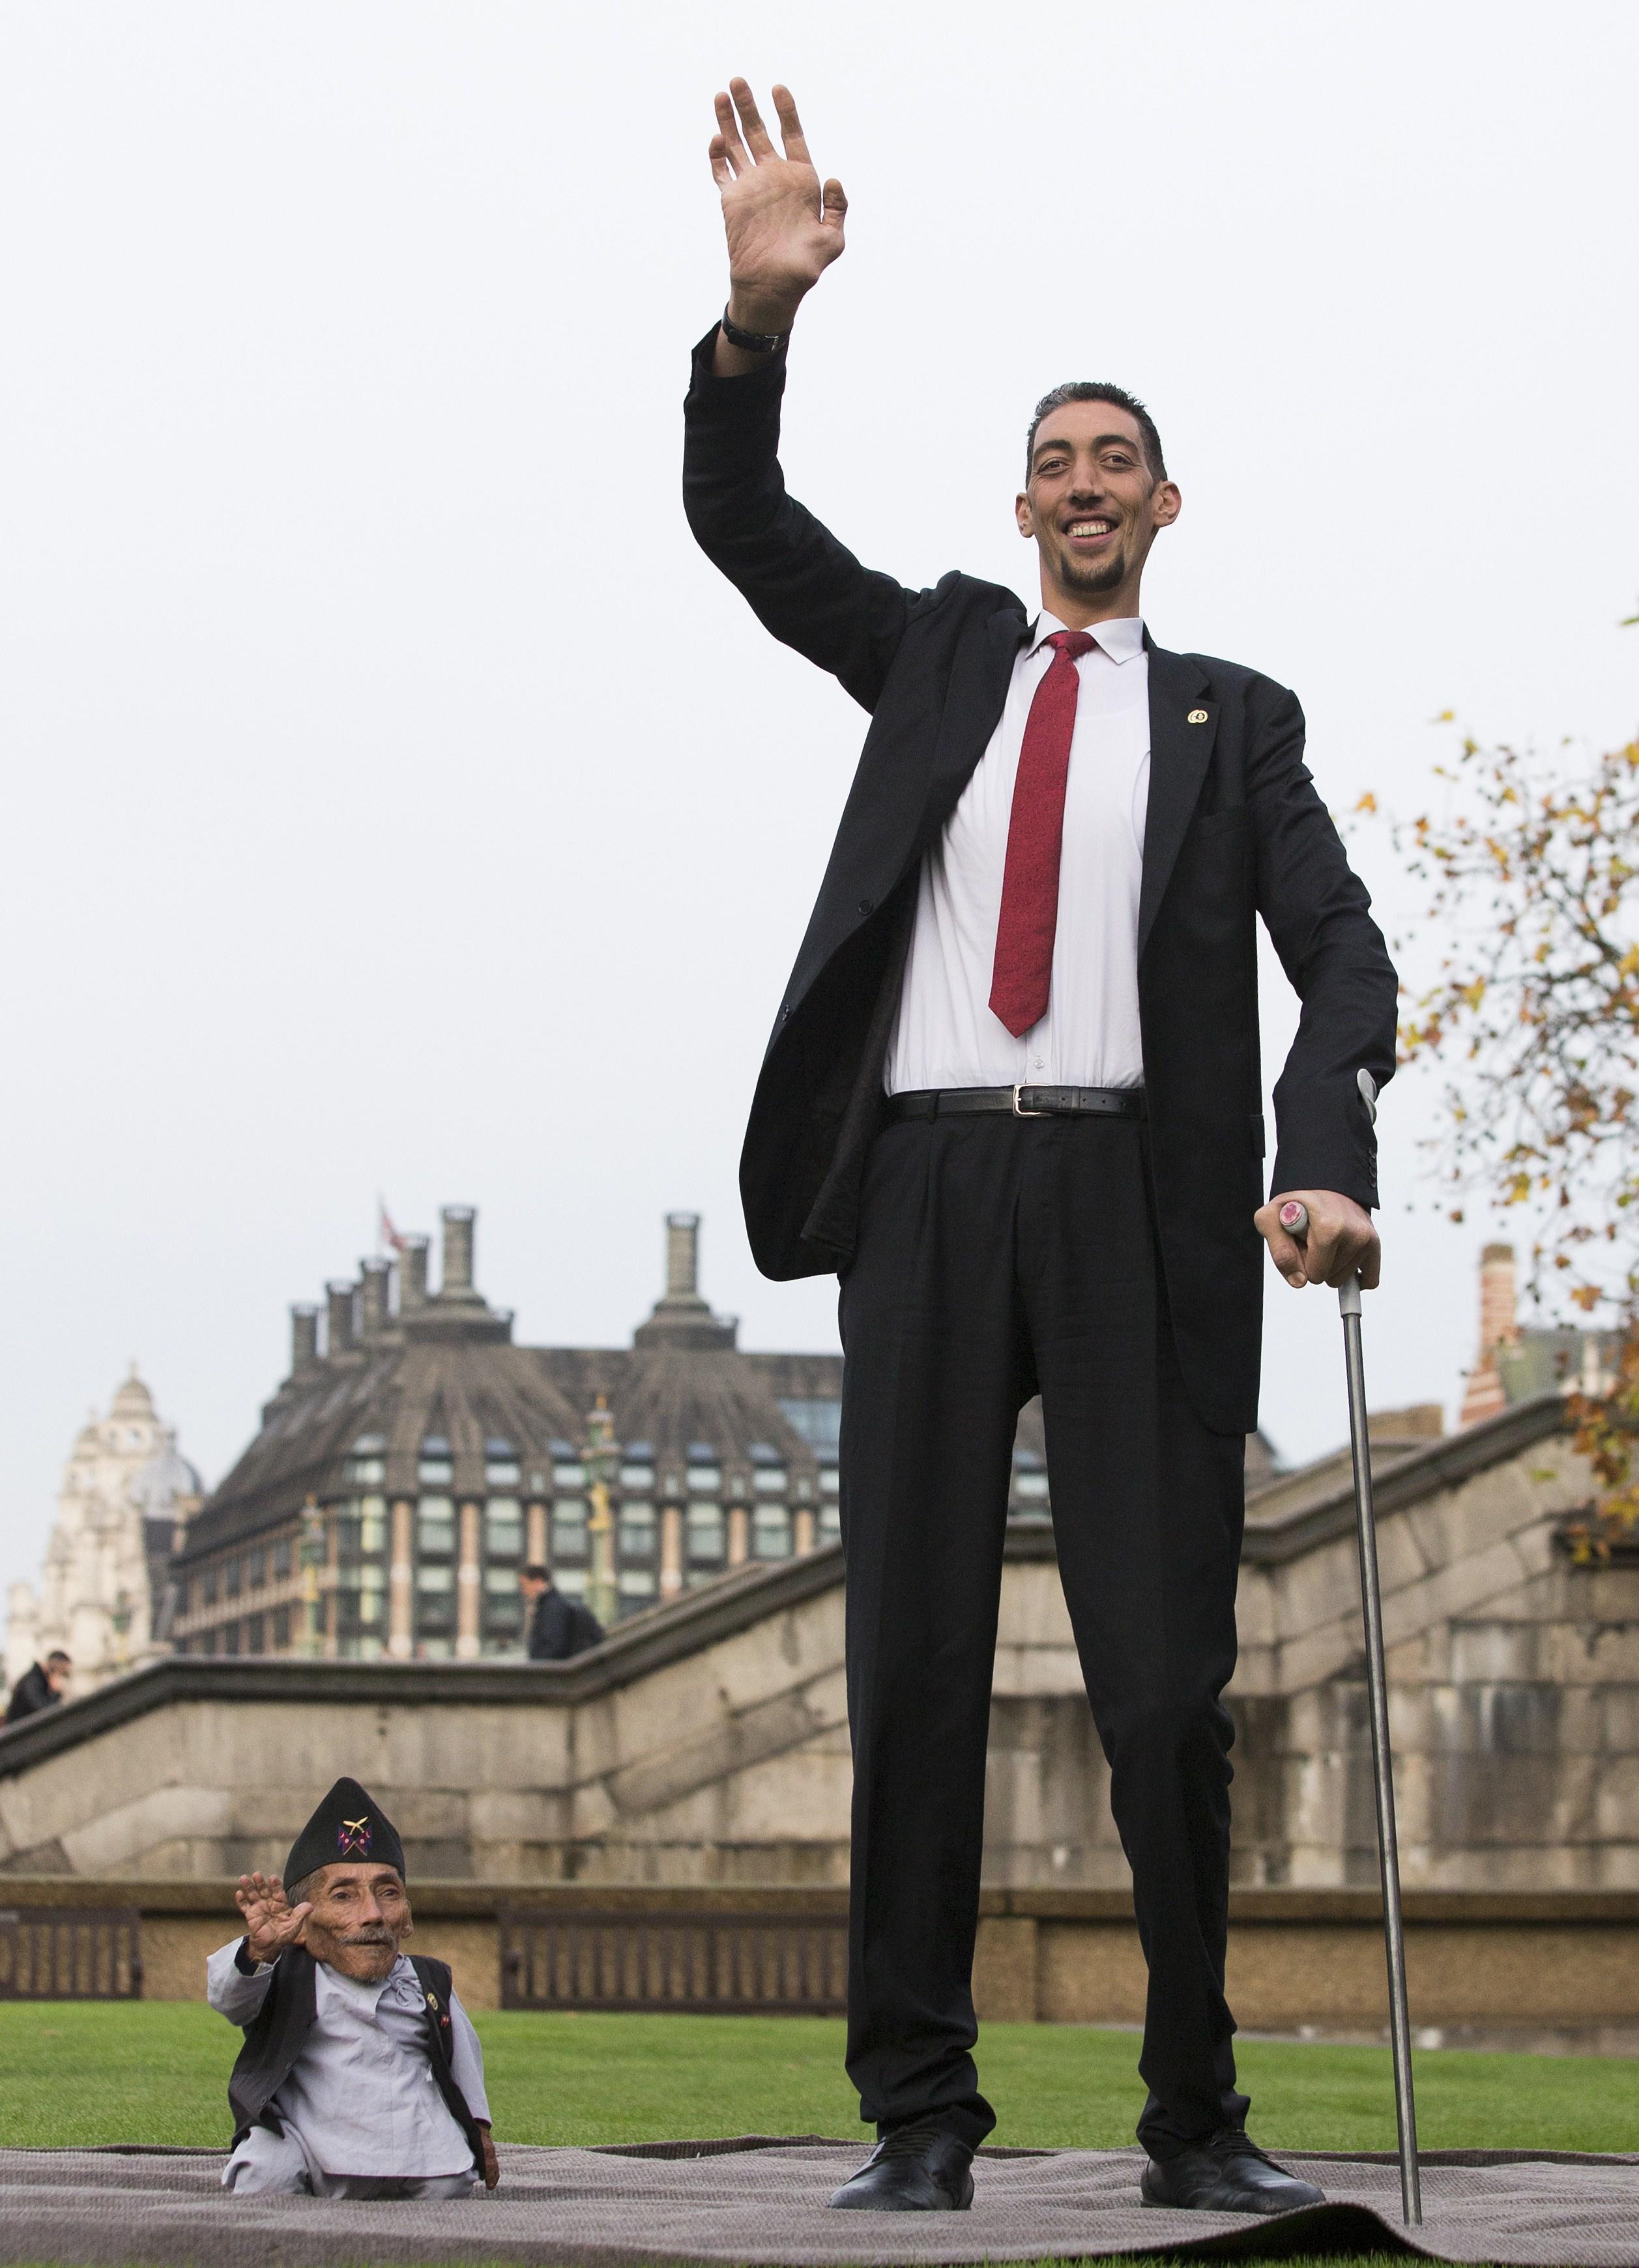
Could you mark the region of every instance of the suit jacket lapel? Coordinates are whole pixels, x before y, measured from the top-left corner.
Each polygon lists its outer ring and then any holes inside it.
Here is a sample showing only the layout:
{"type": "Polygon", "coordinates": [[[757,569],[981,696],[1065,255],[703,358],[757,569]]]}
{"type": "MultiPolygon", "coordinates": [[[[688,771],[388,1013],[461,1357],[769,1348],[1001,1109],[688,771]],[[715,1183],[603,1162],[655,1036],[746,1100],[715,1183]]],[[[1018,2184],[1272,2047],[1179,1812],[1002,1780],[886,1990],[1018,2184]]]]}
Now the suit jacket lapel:
{"type": "Polygon", "coordinates": [[[919,859],[945,824],[987,747],[1001,715],[1010,687],[1014,662],[1031,621],[1020,601],[1014,606],[1000,609],[985,622],[983,637],[959,644],[953,664],[951,681],[933,756],[927,795],[913,856],[919,859]]]}
{"type": "Polygon", "coordinates": [[[1206,679],[1188,658],[1150,645],[1148,663],[1148,702],[1150,718],[1150,769],[1137,939],[1138,958],[1142,956],[1201,790],[1214,747],[1219,705],[1206,697],[1206,679]]]}

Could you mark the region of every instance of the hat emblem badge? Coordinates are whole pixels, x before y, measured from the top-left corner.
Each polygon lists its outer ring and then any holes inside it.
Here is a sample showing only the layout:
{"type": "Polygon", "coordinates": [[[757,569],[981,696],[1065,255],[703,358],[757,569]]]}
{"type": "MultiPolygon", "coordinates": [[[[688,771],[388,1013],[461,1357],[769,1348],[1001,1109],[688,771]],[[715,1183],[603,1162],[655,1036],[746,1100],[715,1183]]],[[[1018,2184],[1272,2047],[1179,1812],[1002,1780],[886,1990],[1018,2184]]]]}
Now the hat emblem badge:
{"type": "Polygon", "coordinates": [[[338,1847],[343,1858],[353,1856],[367,1858],[371,1849],[372,1835],[370,1820],[368,1815],[356,1820],[343,1819],[338,1830],[338,1847]]]}

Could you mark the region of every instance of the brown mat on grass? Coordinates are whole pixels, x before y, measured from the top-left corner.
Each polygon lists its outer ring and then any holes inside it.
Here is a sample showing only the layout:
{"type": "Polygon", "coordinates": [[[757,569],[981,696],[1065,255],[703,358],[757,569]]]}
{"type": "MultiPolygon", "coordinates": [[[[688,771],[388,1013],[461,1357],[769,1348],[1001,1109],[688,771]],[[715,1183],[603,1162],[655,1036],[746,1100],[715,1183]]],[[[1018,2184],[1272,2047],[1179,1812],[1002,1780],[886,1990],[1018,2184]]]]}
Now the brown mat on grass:
{"type": "Polygon", "coordinates": [[[92,2268],[159,2263],[174,2268],[386,2268],[409,2263],[792,2264],[792,2268],[860,2268],[1166,2252],[1206,2259],[1412,2247],[1432,2259],[1566,2268],[1629,2268],[1639,2260],[1639,2155],[1431,2152],[1423,2160],[1424,2225],[1415,2233],[1399,2228],[1398,2168],[1384,2157],[1280,2153],[1326,2189],[1325,2205],[1278,2219],[1147,2210],[1138,2203],[1136,2151],[984,2152],[975,2166],[975,2206],[966,2214],[900,2215],[828,2213],[825,2198],[865,2153],[857,2143],[748,2137],[734,2141],[587,2148],[501,2147],[502,2186],[460,2203],[335,2202],[305,2198],[231,2198],[218,2187],[224,2153],[148,2150],[0,2151],[0,2263],[52,2262],[92,2268]]]}

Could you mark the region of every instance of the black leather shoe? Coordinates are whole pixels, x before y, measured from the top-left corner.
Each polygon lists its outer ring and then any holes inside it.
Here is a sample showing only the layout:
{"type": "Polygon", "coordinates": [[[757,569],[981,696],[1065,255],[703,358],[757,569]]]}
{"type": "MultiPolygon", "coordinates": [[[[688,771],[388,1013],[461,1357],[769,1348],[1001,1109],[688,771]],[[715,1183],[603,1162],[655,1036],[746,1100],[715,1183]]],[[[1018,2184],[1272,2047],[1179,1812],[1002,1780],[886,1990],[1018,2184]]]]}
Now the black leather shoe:
{"type": "Polygon", "coordinates": [[[970,2168],[974,2152],[931,2119],[922,2119],[897,2129],[882,2139],[866,2164],[831,2196],[830,2205],[844,2209],[897,2212],[968,2210],[974,2192],[970,2168]]]}
{"type": "Polygon", "coordinates": [[[1278,2214],[1324,2202],[1324,2193],[1316,2184],[1293,2177],[1254,2146],[1242,2130],[1227,2128],[1204,2143],[1186,2148],[1164,2161],[1148,2161],[1141,2183],[1142,2204],[1173,2208],[1278,2214]]]}

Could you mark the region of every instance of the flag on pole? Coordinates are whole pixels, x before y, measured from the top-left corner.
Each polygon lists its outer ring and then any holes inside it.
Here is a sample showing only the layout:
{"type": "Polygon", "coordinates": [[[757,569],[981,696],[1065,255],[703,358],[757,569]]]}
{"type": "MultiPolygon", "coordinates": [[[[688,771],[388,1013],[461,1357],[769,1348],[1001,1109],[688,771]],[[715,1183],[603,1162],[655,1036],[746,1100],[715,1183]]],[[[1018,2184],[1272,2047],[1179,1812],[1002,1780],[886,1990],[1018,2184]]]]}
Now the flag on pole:
{"type": "Polygon", "coordinates": [[[378,1228],[378,1242],[401,1255],[406,1248],[406,1238],[397,1230],[383,1200],[378,1193],[379,1224],[378,1228]]]}

